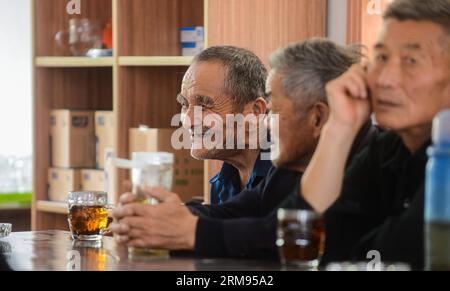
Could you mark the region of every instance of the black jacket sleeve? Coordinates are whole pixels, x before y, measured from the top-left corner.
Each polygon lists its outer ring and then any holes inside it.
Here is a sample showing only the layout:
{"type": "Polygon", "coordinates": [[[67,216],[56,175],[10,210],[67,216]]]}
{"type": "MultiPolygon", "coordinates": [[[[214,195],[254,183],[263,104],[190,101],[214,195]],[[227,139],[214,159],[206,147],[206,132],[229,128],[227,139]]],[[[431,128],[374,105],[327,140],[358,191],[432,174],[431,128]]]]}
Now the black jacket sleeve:
{"type": "Polygon", "coordinates": [[[257,217],[261,215],[261,205],[263,198],[263,194],[267,181],[269,181],[275,172],[275,168],[272,168],[269,172],[267,177],[260,182],[257,186],[251,189],[246,189],[226,202],[220,205],[186,204],[192,213],[200,217],[206,217],[218,219],[229,219],[249,217],[257,217]]]}
{"type": "Polygon", "coordinates": [[[271,215],[265,218],[250,218],[223,220],[219,220],[207,218],[200,218],[197,227],[195,255],[201,257],[221,257],[247,259],[270,260],[278,260],[278,252],[276,246],[276,217],[271,215]]]}

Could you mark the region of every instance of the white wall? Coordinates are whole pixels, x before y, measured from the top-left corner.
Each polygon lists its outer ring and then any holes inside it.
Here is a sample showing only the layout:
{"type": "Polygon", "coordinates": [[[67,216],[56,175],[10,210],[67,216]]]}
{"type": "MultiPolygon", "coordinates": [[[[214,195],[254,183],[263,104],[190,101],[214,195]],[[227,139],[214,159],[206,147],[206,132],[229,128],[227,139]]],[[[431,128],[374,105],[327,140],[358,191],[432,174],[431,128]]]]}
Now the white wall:
{"type": "Polygon", "coordinates": [[[347,32],[347,0],[328,0],[328,7],[327,30],[327,37],[339,44],[344,45],[346,44],[347,32]]]}
{"type": "Polygon", "coordinates": [[[31,113],[32,103],[32,72],[31,19],[31,0],[0,0],[0,137],[0,155],[30,155],[32,151],[32,117],[31,113]]]}

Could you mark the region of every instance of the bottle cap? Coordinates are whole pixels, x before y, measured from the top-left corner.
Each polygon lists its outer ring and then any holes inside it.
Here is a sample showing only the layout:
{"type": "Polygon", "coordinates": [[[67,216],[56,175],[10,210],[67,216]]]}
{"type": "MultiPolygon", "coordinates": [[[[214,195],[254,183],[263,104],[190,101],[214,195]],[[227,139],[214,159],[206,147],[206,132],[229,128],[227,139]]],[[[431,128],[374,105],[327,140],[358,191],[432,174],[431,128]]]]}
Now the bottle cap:
{"type": "Polygon", "coordinates": [[[450,110],[447,110],[440,112],[435,118],[433,122],[433,131],[432,135],[433,143],[436,145],[450,145],[450,110]]]}

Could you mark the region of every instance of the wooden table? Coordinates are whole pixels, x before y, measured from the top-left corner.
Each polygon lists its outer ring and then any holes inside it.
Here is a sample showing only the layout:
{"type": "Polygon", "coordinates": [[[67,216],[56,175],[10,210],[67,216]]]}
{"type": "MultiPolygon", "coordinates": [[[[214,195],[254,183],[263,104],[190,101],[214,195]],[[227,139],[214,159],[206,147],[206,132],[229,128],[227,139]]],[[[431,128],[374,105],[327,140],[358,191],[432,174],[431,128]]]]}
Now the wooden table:
{"type": "Polygon", "coordinates": [[[158,259],[145,256],[130,256],[126,248],[115,244],[114,240],[110,237],[104,237],[102,242],[73,242],[68,232],[60,231],[40,231],[38,232],[24,232],[12,233],[9,237],[0,239],[0,250],[3,251],[13,269],[18,270],[60,271],[69,270],[96,271],[220,271],[276,271],[281,269],[280,265],[275,263],[256,261],[212,259],[199,259],[183,257],[174,257],[166,259],[158,259]]]}

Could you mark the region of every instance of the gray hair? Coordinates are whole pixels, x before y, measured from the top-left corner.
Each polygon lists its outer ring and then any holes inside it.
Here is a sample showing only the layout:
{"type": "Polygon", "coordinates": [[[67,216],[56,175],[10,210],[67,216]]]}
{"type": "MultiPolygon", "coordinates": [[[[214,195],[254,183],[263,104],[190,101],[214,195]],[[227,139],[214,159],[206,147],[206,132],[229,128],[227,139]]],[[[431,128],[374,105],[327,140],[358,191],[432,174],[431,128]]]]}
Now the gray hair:
{"type": "Polygon", "coordinates": [[[402,21],[410,20],[419,21],[429,21],[439,25],[450,35],[450,0],[396,0],[388,6],[383,17],[385,21],[392,18],[402,21]]]}
{"type": "Polygon", "coordinates": [[[362,55],[353,48],[340,46],[329,40],[321,38],[315,38],[293,44],[279,50],[270,56],[270,64],[275,72],[281,75],[283,79],[283,88],[286,95],[293,99],[297,107],[296,110],[300,113],[305,111],[305,101],[307,106],[319,101],[327,104],[327,96],[325,91],[325,87],[328,82],[338,77],[349,69],[353,64],[358,63],[362,55]]]}
{"type": "Polygon", "coordinates": [[[231,96],[236,107],[241,109],[250,102],[255,100],[259,97],[267,98],[265,91],[265,85],[268,74],[267,70],[261,60],[252,52],[246,49],[230,46],[215,46],[206,49],[197,55],[194,59],[193,63],[216,61],[220,62],[226,68],[226,74],[224,86],[224,94],[231,96]]]}

